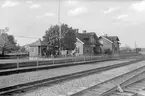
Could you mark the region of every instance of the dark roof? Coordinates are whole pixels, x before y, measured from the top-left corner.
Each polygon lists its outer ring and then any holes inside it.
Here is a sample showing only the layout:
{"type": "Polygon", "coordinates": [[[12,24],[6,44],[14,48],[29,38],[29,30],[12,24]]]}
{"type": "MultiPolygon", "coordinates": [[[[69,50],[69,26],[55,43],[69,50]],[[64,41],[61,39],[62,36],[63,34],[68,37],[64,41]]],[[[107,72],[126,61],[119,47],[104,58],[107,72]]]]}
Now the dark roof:
{"type": "Polygon", "coordinates": [[[103,36],[113,42],[114,41],[119,41],[119,38],[116,36],[103,36]]]}
{"type": "Polygon", "coordinates": [[[89,40],[85,40],[83,39],[88,38],[89,39],[89,35],[82,33],[78,33],[77,35],[77,39],[78,38],[85,44],[90,44],[89,41],[89,40]]]}
{"type": "MultiPolygon", "coordinates": [[[[79,38],[83,43],[88,45],[92,45],[89,40],[93,34],[94,35],[95,35],[98,42],[98,38],[96,34],[94,33],[96,32],[90,32],[88,33],[79,33],[77,34],[77,38],[79,38]],[[88,40],[87,41],[87,39],[88,39],[88,40]]],[[[96,45],[100,45],[99,41],[98,43],[97,41],[96,45]]]]}
{"type": "Polygon", "coordinates": [[[37,41],[30,44],[29,46],[47,46],[48,45],[47,42],[43,41],[41,41],[40,39],[38,40],[37,41]]]}

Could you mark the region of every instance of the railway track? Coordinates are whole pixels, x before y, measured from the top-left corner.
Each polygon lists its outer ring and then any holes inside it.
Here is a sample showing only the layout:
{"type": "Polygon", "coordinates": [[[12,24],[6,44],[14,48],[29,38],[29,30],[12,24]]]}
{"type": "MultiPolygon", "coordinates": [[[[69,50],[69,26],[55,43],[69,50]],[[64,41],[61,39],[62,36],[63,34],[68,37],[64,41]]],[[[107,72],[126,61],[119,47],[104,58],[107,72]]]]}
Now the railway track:
{"type": "Polygon", "coordinates": [[[141,74],[135,77],[134,78],[134,82],[129,82],[128,84],[124,84],[124,86],[122,86],[123,92],[116,92],[118,91],[113,92],[110,96],[123,96],[124,93],[126,96],[144,96],[145,94],[145,72],[142,72],[141,74]]]}
{"type": "Polygon", "coordinates": [[[17,85],[4,88],[1,88],[0,91],[0,96],[6,96],[11,95],[18,92],[23,92],[24,90],[24,92],[31,89],[40,87],[47,84],[48,85],[50,85],[66,81],[71,80],[73,79],[82,77],[87,76],[89,75],[98,73],[104,71],[120,67],[128,65],[134,63],[141,61],[143,60],[141,59],[137,59],[139,60],[136,60],[124,63],[117,64],[103,67],[99,68],[97,68],[93,69],[80,72],[70,74],[56,77],[46,79],[38,81],[26,83],[27,84],[21,84],[17,85]]]}
{"type": "Polygon", "coordinates": [[[115,91],[111,94],[107,96],[144,96],[145,94],[145,87],[144,89],[145,85],[145,78],[141,79],[137,81],[125,86],[126,87],[122,87],[123,91],[124,92],[122,92],[115,91]],[[143,93],[142,94],[142,92],[143,92],[143,93]]]}
{"type": "MultiPolygon", "coordinates": [[[[135,93],[137,92],[129,91],[125,90],[125,86],[126,87],[130,85],[135,84],[137,82],[141,82],[139,81],[145,80],[145,71],[140,72],[142,73],[135,73],[133,74],[137,74],[133,76],[127,80],[123,81],[125,82],[120,82],[120,86],[123,90],[125,92],[133,93],[132,94],[132,96],[137,94],[135,93]]],[[[107,96],[110,95],[111,96],[113,91],[115,90],[116,92],[117,87],[114,87],[114,88],[108,91],[108,93],[103,95],[103,96],[107,96]]],[[[122,93],[124,92],[119,92],[122,93]]],[[[118,83],[118,82],[117,81],[117,83],[118,83]]]]}
{"type": "Polygon", "coordinates": [[[104,82],[102,82],[98,84],[83,90],[74,94],[70,95],[71,96],[134,96],[134,95],[136,96],[136,92],[130,91],[125,90],[129,93],[127,94],[133,94],[131,95],[122,95],[125,93],[115,95],[113,94],[116,94],[116,90],[118,90],[118,85],[123,89],[130,85],[140,81],[145,80],[145,65],[144,67],[134,70],[130,72],[116,77],[111,79],[104,82]]]}

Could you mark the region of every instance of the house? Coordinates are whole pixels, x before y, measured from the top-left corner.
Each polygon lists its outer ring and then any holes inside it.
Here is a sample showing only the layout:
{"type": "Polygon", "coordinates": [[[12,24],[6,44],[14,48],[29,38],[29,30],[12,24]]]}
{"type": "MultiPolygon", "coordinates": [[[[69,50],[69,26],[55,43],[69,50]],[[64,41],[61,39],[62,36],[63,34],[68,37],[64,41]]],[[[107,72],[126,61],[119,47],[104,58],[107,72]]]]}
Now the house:
{"type": "Polygon", "coordinates": [[[106,36],[101,36],[99,37],[99,41],[102,45],[101,49],[103,53],[107,50],[109,50],[107,49],[111,50],[111,52],[115,54],[115,53],[119,53],[120,48],[120,44],[119,39],[117,36],[110,36],[104,35],[106,36]]]}
{"type": "Polygon", "coordinates": [[[95,55],[100,53],[100,44],[98,40],[99,40],[98,36],[94,33],[96,32],[89,32],[83,31],[83,33],[77,33],[77,37],[76,40],[77,38],[75,52],[76,56],[83,55],[95,55]]]}
{"type": "Polygon", "coordinates": [[[47,47],[47,43],[43,41],[41,41],[40,39],[38,40],[37,41],[30,44],[29,47],[29,56],[32,57],[41,57],[46,56],[47,47]]]}

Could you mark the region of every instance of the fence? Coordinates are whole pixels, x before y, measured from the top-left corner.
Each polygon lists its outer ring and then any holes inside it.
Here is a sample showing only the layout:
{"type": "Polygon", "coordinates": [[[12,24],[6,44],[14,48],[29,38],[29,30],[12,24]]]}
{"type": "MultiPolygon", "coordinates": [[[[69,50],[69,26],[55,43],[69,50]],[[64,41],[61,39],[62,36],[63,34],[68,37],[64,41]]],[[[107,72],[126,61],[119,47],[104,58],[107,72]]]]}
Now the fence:
{"type": "Polygon", "coordinates": [[[115,59],[118,57],[104,56],[79,56],[77,57],[73,57],[57,58],[36,58],[32,59],[31,57],[31,59],[27,58],[20,59],[20,58],[15,59],[3,60],[0,61],[0,67],[1,71],[3,69],[10,69],[17,68],[28,67],[32,67],[36,66],[34,67],[41,66],[56,64],[66,64],[80,62],[91,61],[95,61],[93,60],[98,61],[100,61],[110,59],[115,59]]]}
{"type": "Polygon", "coordinates": [[[20,68],[25,67],[35,67],[48,65],[57,64],[67,64],[79,62],[94,61],[100,61],[109,60],[122,58],[126,58],[132,56],[139,56],[136,54],[132,55],[128,56],[130,55],[124,56],[126,55],[122,56],[124,55],[119,56],[109,55],[93,56],[82,56],[68,57],[52,58],[41,58],[35,57],[31,58],[33,57],[19,58],[20,57],[16,58],[18,59],[0,60],[0,68],[1,70],[4,69],[20,68]]]}

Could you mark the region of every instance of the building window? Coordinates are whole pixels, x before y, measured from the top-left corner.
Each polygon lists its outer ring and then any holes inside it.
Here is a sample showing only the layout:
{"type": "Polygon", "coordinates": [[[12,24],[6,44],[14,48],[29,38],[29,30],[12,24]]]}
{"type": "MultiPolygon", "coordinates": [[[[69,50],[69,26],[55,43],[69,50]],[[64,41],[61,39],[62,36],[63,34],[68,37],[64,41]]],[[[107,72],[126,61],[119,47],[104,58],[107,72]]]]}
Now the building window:
{"type": "Polygon", "coordinates": [[[31,47],[31,52],[34,53],[35,52],[35,48],[33,47],[31,47]]]}
{"type": "Polygon", "coordinates": [[[76,53],[79,53],[80,51],[79,47],[77,48],[76,49],[76,53]]]}

